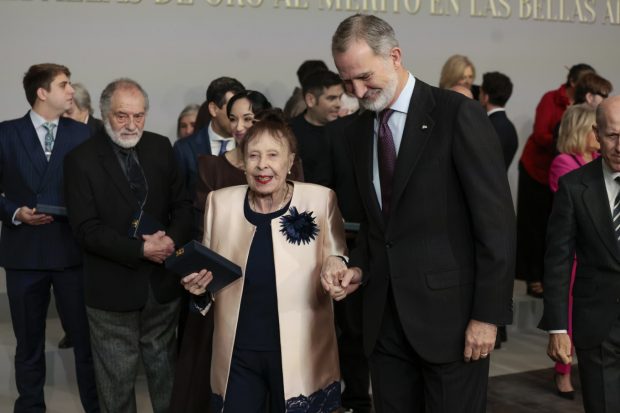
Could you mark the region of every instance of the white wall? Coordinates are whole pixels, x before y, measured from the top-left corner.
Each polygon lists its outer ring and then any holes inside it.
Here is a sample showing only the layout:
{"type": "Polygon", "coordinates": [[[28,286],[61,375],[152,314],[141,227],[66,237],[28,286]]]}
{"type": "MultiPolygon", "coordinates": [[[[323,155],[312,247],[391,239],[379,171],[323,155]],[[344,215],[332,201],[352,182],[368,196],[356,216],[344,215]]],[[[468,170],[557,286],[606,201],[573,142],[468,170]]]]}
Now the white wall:
{"type": "MultiPolygon", "coordinates": [[[[22,116],[28,109],[21,84],[23,74],[31,64],[48,61],[66,64],[73,73],[72,80],[84,83],[96,102],[103,87],[114,78],[125,76],[138,80],[151,96],[151,107],[146,128],[174,138],[176,117],[186,103],[202,103],[209,80],[224,75],[236,77],[248,87],[262,91],[277,105],[283,105],[297,82],[295,72],[300,62],[308,58],[323,58],[331,68],[330,39],[337,24],[352,12],[335,10],[337,0],[289,0],[289,5],[307,3],[308,9],[286,8],[286,1],[249,0],[260,7],[238,7],[239,1],[248,5],[248,0],[225,0],[218,6],[211,6],[219,0],[195,0],[194,4],[180,5],[173,0],[166,4],[156,4],[156,0],[143,0],[139,3],[26,0],[0,1],[0,53],[2,57],[0,83],[0,120],[22,116]]],[[[507,14],[500,0],[421,0],[419,11],[413,15],[406,12],[405,3],[413,5],[416,0],[390,0],[388,11],[377,14],[392,24],[400,41],[406,66],[414,75],[431,84],[438,82],[440,68],[448,56],[457,53],[468,55],[476,65],[478,82],[485,71],[498,70],[509,75],[516,87],[507,109],[523,144],[530,133],[535,107],[544,92],[558,87],[565,79],[567,66],[581,62],[588,62],[620,89],[620,75],[617,48],[620,30],[616,13],[620,0],[607,0],[613,15],[606,17],[608,3],[600,0],[565,0],[563,14],[579,17],[575,4],[579,4],[582,19],[593,23],[549,21],[559,14],[561,0],[539,0],[538,19],[520,17],[520,6],[535,0],[501,0],[512,9],[508,18],[472,17],[470,10],[472,2],[478,10],[495,5],[498,13],[507,14]],[[459,6],[458,16],[450,4],[459,6]],[[399,13],[393,13],[394,4],[398,4],[399,13]],[[439,9],[451,15],[436,15],[439,9]]],[[[364,0],[342,0],[340,7],[362,5],[364,0]]],[[[515,186],[516,170],[514,163],[510,171],[511,185],[515,186]]],[[[382,4],[378,1],[367,0],[367,4],[382,4]]]]}

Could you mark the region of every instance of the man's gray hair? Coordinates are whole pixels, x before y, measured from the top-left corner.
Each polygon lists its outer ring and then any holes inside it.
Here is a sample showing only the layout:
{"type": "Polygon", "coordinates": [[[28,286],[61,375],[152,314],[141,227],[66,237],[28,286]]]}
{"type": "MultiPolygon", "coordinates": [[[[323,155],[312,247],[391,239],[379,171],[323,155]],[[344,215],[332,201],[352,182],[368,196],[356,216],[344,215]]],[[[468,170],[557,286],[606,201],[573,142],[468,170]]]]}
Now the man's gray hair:
{"type": "Polygon", "coordinates": [[[147,113],[149,109],[149,99],[147,94],[137,81],[127,78],[119,78],[108,84],[102,92],[100,99],[100,106],[102,119],[106,120],[111,109],[111,98],[116,91],[122,89],[134,89],[139,91],[143,95],[145,103],[144,104],[144,109],[147,113]]]}
{"type": "Polygon", "coordinates": [[[88,91],[83,84],[79,83],[72,83],[72,87],[74,90],[74,94],[73,98],[74,102],[78,109],[83,110],[87,110],[90,116],[94,113],[91,105],[91,99],[90,95],[88,91]]]}
{"type": "Polygon", "coordinates": [[[332,54],[345,53],[352,42],[361,40],[365,41],[374,53],[380,56],[387,57],[392,48],[399,46],[394,30],[388,23],[380,18],[373,15],[357,14],[349,17],[340,23],[332,38],[332,54]]]}

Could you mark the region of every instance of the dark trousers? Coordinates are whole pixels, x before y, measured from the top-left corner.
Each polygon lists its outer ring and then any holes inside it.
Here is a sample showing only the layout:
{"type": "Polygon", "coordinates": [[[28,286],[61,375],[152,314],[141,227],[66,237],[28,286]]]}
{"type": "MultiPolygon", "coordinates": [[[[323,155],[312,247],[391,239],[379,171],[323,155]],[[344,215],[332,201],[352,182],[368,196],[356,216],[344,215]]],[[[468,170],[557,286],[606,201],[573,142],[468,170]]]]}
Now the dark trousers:
{"type": "Polygon", "coordinates": [[[583,392],[583,402],[586,413],[605,413],[620,412],[620,319],[616,319],[608,336],[599,346],[592,349],[576,349],[581,383],[583,392]]]}
{"type": "Polygon", "coordinates": [[[149,392],[154,413],[167,413],[170,401],[176,356],[176,343],[175,334],[177,323],[179,299],[161,305],[155,299],[151,290],[145,305],[141,310],[125,312],[114,312],[87,307],[97,384],[102,413],[136,413],[136,404],[134,387],[140,361],[142,362],[146,375],[149,392]]]}
{"type": "Polygon", "coordinates": [[[461,360],[449,363],[435,364],[425,361],[408,342],[400,323],[392,298],[390,297],[386,306],[379,338],[370,357],[370,369],[371,373],[374,405],[376,413],[481,413],[486,411],[486,397],[489,366],[489,359],[468,363],[461,360]]]}
{"type": "Polygon", "coordinates": [[[363,349],[362,326],[361,328],[362,302],[363,294],[358,292],[341,301],[333,303],[338,336],[338,343],[341,375],[345,385],[344,391],[341,398],[343,408],[352,409],[357,413],[369,413],[371,408],[371,398],[369,394],[370,384],[370,377],[368,361],[363,349]]]}
{"type": "Polygon", "coordinates": [[[547,184],[542,184],[530,177],[521,164],[519,164],[519,174],[517,208],[517,253],[516,270],[517,278],[530,282],[542,281],[544,269],[545,240],[547,224],[551,210],[552,202],[552,193],[547,184]]]}
{"type": "Polygon", "coordinates": [[[259,351],[243,350],[235,348],[233,352],[224,406],[224,412],[229,413],[263,413],[267,411],[271,413],[281,413],[285,412],[281,355],[281,351],[259,351]]]}
{"type": "Polygon", "coordinates": [[[45,329],[47,315],[51,294],[49,289],[53,289],[59,315],[67,332],[73,338],[76,374],[80,398],[84,410],[89,413],[99,411],[89,336],[89,330],[85,312],[82,267],[77,267],[61,271],[46,271],[6,270],[7,288],[13,328],[17,344],[15,358],[16,384],[19,396],[15,403],[14,412],[23,412],[32,413],[45,411],[44,388],[46,371],[45,356],[45,329]]]}

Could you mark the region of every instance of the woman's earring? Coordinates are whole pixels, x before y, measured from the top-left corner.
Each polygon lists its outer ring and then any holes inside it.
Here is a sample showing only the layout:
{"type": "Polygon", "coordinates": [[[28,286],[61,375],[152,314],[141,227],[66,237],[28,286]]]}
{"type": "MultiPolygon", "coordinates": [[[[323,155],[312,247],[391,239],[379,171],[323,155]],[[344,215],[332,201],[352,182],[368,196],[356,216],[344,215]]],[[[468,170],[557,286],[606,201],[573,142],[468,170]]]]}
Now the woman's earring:
{"type": "Polygon", "coordinates": [[[291,170],[289,170],[288,173],[288,175],[291,175],[291,170]]]}

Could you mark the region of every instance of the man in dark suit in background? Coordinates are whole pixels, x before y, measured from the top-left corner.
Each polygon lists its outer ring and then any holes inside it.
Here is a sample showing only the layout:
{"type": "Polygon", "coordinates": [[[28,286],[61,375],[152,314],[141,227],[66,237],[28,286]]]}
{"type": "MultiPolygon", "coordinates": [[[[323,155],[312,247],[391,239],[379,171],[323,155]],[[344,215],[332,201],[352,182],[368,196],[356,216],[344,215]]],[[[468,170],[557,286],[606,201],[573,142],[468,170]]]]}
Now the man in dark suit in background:
{"type": "Polygon", "coordinates": [[[518,138],[516,130],[513,124],[506,115],[505,106],[512,93],[513,85],[509,77],[499,72],[488,72],[483,75],[483,82],[480,88],[479,99],[486,111],[499,138],[505,163],[506,170],[509,168],[518,147],[518,138]]]}
{"type": "Polygon", "coordinates": [[[334,61],[349,93],[355,94],[366,111],[346,131],[350,144],[356,182],[363,208],[363,217],[355,251],[351,255],[352,268],[342,274],[324,274],[323,285],[338,300],[363,283],[363,330],[365,351],[369,356],[375,409],[378,413],[407,412],[484,412],[486,408],[486,389],[489,365],[488,356],[495,344],[496,326],[510,323],[514,254],[514,212],[500,147],[490,122],[479,104],[456,93],[432,87],[413,77],[402,65],[401,52],[393,30],[386,22],[373,15],[356,15],[343,20],[331,40],[334,61]]]}
{"type": "Polygon", "coordinates": [[[539,327],[550,332],[548,354],[553,360],[568,363],[572,362],[572,349],[571,340],[567,333],[568,326],[570,283],[573,262],[576,254],[577,267],[573,291],[573,341],[577,352],[585,412],[590,413],[616,412],[620,410],[620,265],[620,96],[615,96],[603,101],[597,108],[597,124],[594,128],[602,156],[586,165],[560,178],[559,189],[554,196],[554,202],[547,230],[547,247],[545,258],[544,289],[544,313],[539,327]]]}
{"type": "Polygon", "coordinates": [[[119,79],[109,84],[102,93],[100,104],[105,129],[73,151],[65,160],[66,194],[70,223],[84,251],[85,299],[91,332],[96,377],[102,412],[117,413],[136,412],[134,387],[140,360],[146,373],[153,412],[160,413],[168,412],[176,356],[175,335],[181,289],[177,277],[165,270],[163,260],[190,239],[192,221],[191,204],[184,187],[169,139],[143,130],[149,107],[148,97],[138,83],[129,79],[119,79]],[[148,224],[143,233],[133,234],[133,223],[139,215],[141,224],[148,224]]]}
{"type": "Polygon", "coordinates": [[[244,86],[236,79],[228,77],[221,77],[212,81],[209,85],[206,92],[206,100],[211,119],[208,125],[189,136],[175,142],[174,147],[182,178],[191,196],[194,195],[197,170],[197,157],[201,154],[208,154],[221,155],[227,151],[235,148],[235,141],[232,135],[226,107],[228,100],[236,94],[245,90],[244,86]]]}
{"type": "Polygon", "coordinates": [[[24,117],[0,123],[0,183],[4,196],[0,197],[2,228],[0,240],[0,264],[6,269],[7,289],[13,327],[17,343],[15,358],[16,384],[19,396],[15,403],[14,412],[44,412],[45,356],[45,324],[52,286],[59,314],[66,331],[73,337],[77,379],[81,402],[86,412],[99,412],[83,293],[82,258],[66,218],[39,213],[36,209],[39,203],[64,208],[62,163],[67,153],[89,138],[87,126],[60,116],[71,107],[74,92],[69,80],[70,70],[64,66],[53,64],[40,64],[30,67],[23,80],[26,97],[32,108],[24,117]]]}

